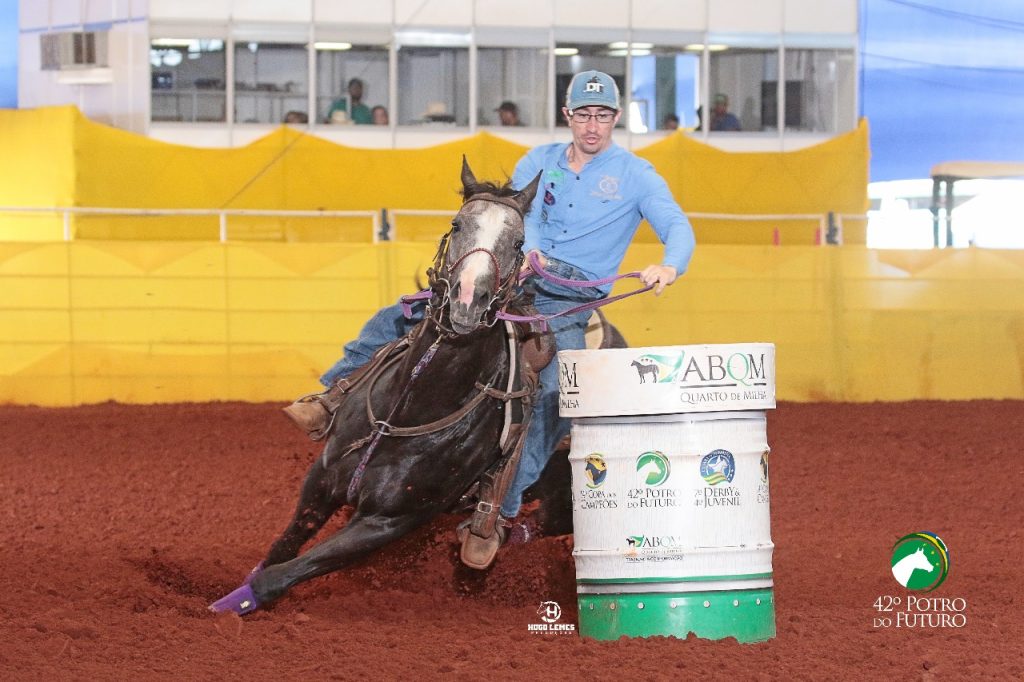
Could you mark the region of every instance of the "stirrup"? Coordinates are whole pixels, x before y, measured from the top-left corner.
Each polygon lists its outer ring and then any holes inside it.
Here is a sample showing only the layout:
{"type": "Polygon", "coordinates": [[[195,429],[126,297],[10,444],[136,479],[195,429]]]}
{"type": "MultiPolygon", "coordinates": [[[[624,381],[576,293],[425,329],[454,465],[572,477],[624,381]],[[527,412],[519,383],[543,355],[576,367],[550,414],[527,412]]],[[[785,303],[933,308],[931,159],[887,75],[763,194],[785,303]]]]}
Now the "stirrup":
{"type": "Polygon", "coordinates": [[[457,538],[461,544],[460,559],[464,565],[477,570],[486,570],[492,565],[501,546],[505,541],[507,532],[505,520],[499,517],[492,534],[488,538],[483,538],[471,532],[470,527],[472,518],[463,521],[457,528],[457,538]]]}

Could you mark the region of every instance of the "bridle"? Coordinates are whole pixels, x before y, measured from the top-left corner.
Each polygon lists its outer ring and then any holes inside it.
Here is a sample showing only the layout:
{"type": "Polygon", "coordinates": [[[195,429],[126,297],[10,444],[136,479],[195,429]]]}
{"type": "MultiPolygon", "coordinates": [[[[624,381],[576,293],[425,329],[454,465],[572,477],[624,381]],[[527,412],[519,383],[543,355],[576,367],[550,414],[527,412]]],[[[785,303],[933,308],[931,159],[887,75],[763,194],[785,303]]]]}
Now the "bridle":
{"type": "MultiPolygon", "coordinates": [[[[502,277],[499,261],[492,251],[483,247],[476,247],[459,256],[453,262],[449,262],[449,252],[452,230],[443,235],[436,253],[433,266],[427,270],[429,289],[432,293],[427,315],[444,335],[458,335],[449,325],[444,312],[450,308],[451,275],[465,259],[476,253],[483,253],[489,258],[494,268],[494,293],[487,305],[483,320],[476,325],[474,331],[483,327],[493,327],[498,320],[497,313],[505,308],[511,299],[515,296],[524,256],[520,248],[516,249],[516,257],[508,273],[502,277]]],[[[471,195],[463,204],[463,209],[472,202],[479,201],[501,204],[514,210],[521,220],[524,216],[523,211],[513,197],[502,197],[487,192],[471,195]]]]}

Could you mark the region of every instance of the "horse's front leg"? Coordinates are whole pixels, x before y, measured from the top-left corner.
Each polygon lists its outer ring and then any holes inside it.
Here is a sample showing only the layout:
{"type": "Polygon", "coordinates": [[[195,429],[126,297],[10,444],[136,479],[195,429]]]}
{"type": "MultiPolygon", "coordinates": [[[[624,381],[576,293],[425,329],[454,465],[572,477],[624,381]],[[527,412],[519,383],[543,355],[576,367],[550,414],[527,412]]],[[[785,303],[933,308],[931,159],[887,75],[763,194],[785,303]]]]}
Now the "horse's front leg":
{"type": "Polygon", "coordinates": [[[322,465],[322,458],[318,458],[311,466],[303,483],[296,509],[288,526],[272,545],[262,565],[265,568],[293,559],[304,544],[316,534],[343,503],[344,489],[339,493],[329,470],[322,465]]]}
{"type": "Polygon", "coordinates": [[[277,599],[296,584],[334,571],[397,539],[421,524],[425,517],[418,514],[395,517],[357,512],[347,524],[330,538],[311,548],[300,557],[267,567],[254,578],[251,584],[253,594],[258,606],[277,599]]]}

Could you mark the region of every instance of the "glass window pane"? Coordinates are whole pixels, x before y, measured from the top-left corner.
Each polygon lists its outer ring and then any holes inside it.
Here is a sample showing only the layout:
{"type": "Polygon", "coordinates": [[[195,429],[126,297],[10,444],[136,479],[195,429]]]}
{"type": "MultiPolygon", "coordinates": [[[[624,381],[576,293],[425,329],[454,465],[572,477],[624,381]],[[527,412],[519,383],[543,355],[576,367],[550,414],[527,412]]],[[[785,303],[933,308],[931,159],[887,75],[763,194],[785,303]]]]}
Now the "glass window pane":
{"type": "Polygon", "coordinates": [[[709,124],[711,132],[757,131],[777,130],[777,100],[778,50],[731,48],[726,50],[712,52],[710,56],[710,103],[702,109],[709,111],[709,124]]]}
{"type": "Polygon", "coordinates": [[[697,114],[700,67],[700,55],[687,51],[680,47],[652,47],[635,49],[632,58],[632,86],[630,126],[633,132],[642,133],[657,129],[695,128],[697,124],[697,114]]]}
{"type": "Polygon", "coordinates": [[[150,53],[151,73],[151,121],[209,121],[222,122],[226,120],[225,92],[226,76],[226,64],[224,41],[217,39],[153,39],[151,43],[150,53]]]}
{"type": "Polygon", "coordinates": [[[389,89],[389,55],[387,46],[352,46],[346,49],[337,49],[347,44],[340,43],[335,47],[325,49],[318,47],[316,55],[317,91],[317,121],[335,124],[371,124],[375,122],[373,112],[378,107],[383,107],[383,116],[377,113],[376,124],[387,125],[387,117],[389,89]]]}
{"type": "Polygon", "coordinates": [[[469,71],[468,48],[456,47],[412,47],[402,46],[398,53],[398,104],[400,125],[416,125],[469,126],[469,71]]]}
{"type": "Polygon", "coordinates": [[[241,123],[282,123],[289,112],[308,115],[308,66],[306,44],[296,44],[259,42],[235,43],[235,121],[241,123]]]}
{"type": "Polygon", "coordinates": [[[543,127],[547,125],[548,97],[548,51],[540,49],[492,48],[479,48],[477,52],[479,81],[478,96],[479,107],[478,120],[479,125],[506,126],[526,126],[543,127]]]}
{"type": "MultiPolygon", "coordinates": [[[[556,57],[556,75],[555,92],[556,126],[568,126],[561,110],[564,105],[566,92],[573,76],[577,73],[589,70],[599,70],[611,76],[618,86],[624,107],[626,103],[625,77],[626,67],[625,49],[621,47],[612,47],[607,44],[558,44],[555,51],[556,57]]],[[[625,125],[627,117],[623,116],[618,125],[620,127],[625,125]]]]}
{"type": "Polygon", "coordinates": [[[854,96],[854,59],[852,51],[828,49],[792,49],[785,52],[786,76],[785,125],[787,129],[827,133],[835,133],[852,129],[855,125],[854,96]]]}

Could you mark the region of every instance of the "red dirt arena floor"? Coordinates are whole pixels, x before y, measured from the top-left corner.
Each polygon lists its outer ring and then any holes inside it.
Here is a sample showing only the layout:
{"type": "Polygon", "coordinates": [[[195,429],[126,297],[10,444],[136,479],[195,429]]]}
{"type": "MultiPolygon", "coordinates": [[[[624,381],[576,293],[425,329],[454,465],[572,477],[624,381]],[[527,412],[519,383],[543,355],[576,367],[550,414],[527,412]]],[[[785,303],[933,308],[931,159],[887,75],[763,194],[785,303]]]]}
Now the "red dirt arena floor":
{"type": "Polygon", "coordinates": [[[1024,601],[1021,597],[1024,401],[976,401],[855,404],[781,404],[768,418],[772,450],[771,511],[778,636],[762,644],[659,638],[602,642],[528,631],[541,601],[558,601],[565,621],[577,621],[571,535],[507,547],[490,573],[475,579],[455,567],[454,516],[445,516],[358,565],[299,586],[267,610],[242,618],[209,614],[206,604],[238,585],[290,517],[303,473],[320,449],[291,427],[275,404],[100,405],[63,409],[0,406],[0,680],[524,679],[961,680],[1024,678],[1024,601]],[[945,583],[929,595],[966,600],[966,626],[940,628],[875,628],[873,603],[882,595],[908,595],[889,574],[890,547],[903,535],[922,530],[936,532],[951,549],[950,574],[945,583]]]}

